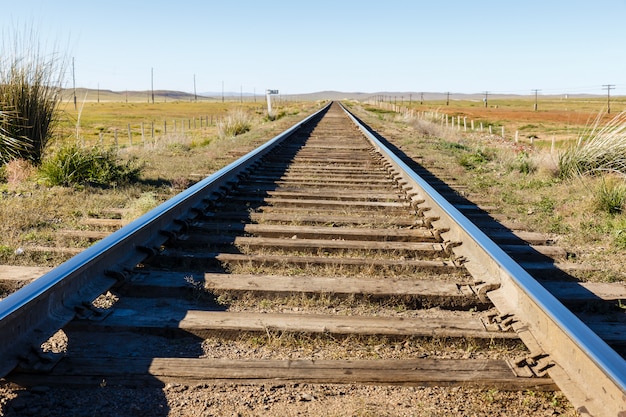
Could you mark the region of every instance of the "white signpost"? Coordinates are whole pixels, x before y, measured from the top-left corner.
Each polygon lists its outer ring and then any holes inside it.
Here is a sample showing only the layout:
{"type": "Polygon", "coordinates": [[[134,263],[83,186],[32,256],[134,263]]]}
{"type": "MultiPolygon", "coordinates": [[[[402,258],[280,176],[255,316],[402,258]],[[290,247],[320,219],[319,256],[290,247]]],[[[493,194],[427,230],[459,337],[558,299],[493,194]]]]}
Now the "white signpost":
{"type": "Polygon", "coordinates": [[[271,119],[272,115],[271,100],[271,95],[275,95],[279,94],[279,91],[277,90],[266,89],[266,95],[268,111],[268,115],[271,119]]]}

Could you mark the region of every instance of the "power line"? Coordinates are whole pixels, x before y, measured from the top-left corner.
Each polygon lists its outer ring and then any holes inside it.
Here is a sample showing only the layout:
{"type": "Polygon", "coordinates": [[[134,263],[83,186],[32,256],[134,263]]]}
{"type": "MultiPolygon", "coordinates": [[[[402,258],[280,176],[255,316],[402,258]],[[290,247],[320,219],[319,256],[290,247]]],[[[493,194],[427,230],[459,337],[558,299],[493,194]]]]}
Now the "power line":
{"type": "Polygon", "coordinates": [[[613,84],[605,84],[607,85],[603,85],[602,88],[607,90],[607,114],[610,114],[610,91],[615,88],[615,85],[613,84]]]}
{"type": "Polygon", "coordinates": [[[537,111],[538,109],[538,92],[542,90],[535,89],[531,91],[533,91],[535,96],[534,111],[537,111]]]}

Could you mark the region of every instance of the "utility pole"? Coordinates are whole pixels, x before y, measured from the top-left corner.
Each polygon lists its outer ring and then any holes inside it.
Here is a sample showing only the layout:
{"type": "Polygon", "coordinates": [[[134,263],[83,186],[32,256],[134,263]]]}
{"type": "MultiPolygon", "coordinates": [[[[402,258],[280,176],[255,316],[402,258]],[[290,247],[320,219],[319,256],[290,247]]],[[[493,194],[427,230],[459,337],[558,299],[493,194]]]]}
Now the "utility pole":
{"type": "Polygon", "coordinates": [[[424,97],[423,93],[424,92],[420,93],[420,104],[423,104],[424,97]]]}
{"type": "Polygon", "coordinates": [[[446,105],[446,106],[449,105],[449,98],[450,94],[451,93],[447,92],[446,105]]]}
{"type": "Polygon", "coordinates": [[[154,105],[154,94],[153,73],[153,66],[151,69],[151,96],[152,102],[154,105]]]}
{"type": "Polygon", "coordinates": [[[194,73],[193,77],[194,87],[194,101],[197,102],[197,98],[196,85],[196,76],[194,73]]]}
{"type": "Polygon", "coordinates": [[[537,89],[533,89],[535,90],[530,90],[533,91],[535,96],[534,111],[537,111],[538,109],[538,99],[537,94],[538,96],[538,91],[541,91],[537,89]]]}
{"type": "Polygon", "coordinates": [[[484,107],[487,108],[488,106],[488,93],[490,92],[486,91],[485,90],[484,107]]]}
{"type": "Polygon", "coordinates": [[[613,84],[606,84],[608,85],[603,85],[603,89],[606,89],[607,91],[607,114],[610,114],[610,91],[615,88],[615,85],[613,84]]]}

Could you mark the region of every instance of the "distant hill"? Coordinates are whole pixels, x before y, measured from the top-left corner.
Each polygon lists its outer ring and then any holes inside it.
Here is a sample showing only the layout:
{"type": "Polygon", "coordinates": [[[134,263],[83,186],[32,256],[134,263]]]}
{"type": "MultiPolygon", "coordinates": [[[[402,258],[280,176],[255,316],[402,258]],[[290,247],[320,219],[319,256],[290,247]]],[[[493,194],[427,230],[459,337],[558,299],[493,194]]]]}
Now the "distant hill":
{"type": "MultiPolygon", "coordinates": [[[[378,98],[388,102],[414,102],[422,100],[427,101],[459,100],[471,100],[482,101],[484,94],[480,93],[473,94],[430,92],[415,92],[411,91],[397,92],[375,92],[371,93],[359,92],[322,91],[311,93],[278,95],[282,98],[294,100],[316,101],[321,100],[353,100],[364,101],[378,98]]],[[[147,90],[141,91],[119,91],[76,88],[76,102],[89,101],[130,101],[134,102],[143,101],[152,102],[152,91],[147,90]]],[[[208,92],[200,93],[195,96],[191,93],[169,90],[154,90],[154,100],[158,102],[169,101],[191,101],[195,99],[215,101],[222,99],[222,92],[208,92]]],[[[256,96],[256,100],[264,98],[264,94],[244,92],[223,92],[224,100],[233,101],[242,98],[247,102],[256,96]]],[[[530,97],[530,95],[498,94],[489,94],[490,99],[498,98],[505,99],[530,97]]],[[[73,101],[74,89],[63,89],[64,100],[73,101]]],[[[599,95],[576,95],[570,94],[569,98],[599,97],[599,95]]],[[[552,96],[555,97],[564,97],[565,95],[552,96]]],[[[541,97],[551,97],[545,95],[541,97]]]]}

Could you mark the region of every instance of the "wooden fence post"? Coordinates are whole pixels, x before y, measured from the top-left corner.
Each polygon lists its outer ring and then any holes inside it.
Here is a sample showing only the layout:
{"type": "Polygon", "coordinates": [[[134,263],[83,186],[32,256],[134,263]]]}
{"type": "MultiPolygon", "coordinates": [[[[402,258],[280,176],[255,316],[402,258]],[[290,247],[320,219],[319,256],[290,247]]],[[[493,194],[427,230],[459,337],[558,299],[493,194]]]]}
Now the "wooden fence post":
{"type": "Polygon", "coordinates": [[[129,123],[127,126],[129,142],[130,146],[133,146],[132,139],[131,127],[129,123]]]}

